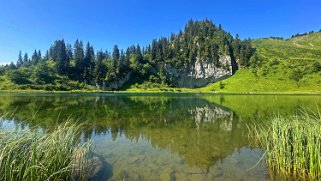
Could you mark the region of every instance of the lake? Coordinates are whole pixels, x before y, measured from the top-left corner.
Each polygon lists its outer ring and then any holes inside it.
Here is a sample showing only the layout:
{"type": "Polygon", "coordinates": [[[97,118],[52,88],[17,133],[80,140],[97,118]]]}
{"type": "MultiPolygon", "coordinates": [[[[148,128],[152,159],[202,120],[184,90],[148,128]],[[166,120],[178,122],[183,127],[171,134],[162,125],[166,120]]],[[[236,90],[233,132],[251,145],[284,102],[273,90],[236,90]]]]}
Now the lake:
{"type": "Polygon", "coordinates": [[[271,118],[278,116],[286,116],[300,113],[302,109],[315,112],[321,107],[321,96],[271,95],[222,95],[200,94],[139,94],[112,93],[108,94],[0,94],[0,113],[3,119],[1,126],[6,129],[37,129],[44,130],[52,128],[56,124],[71,120],[84,124],[81,137],[85,140],[90,138],[95,146],[94,152],[104,161],[104,166],[97,180],[271,180],[264,161],[260,161],[264,151],[254,145],[249,136],[249,126],[254,125],[267,124],[271,118]]]}

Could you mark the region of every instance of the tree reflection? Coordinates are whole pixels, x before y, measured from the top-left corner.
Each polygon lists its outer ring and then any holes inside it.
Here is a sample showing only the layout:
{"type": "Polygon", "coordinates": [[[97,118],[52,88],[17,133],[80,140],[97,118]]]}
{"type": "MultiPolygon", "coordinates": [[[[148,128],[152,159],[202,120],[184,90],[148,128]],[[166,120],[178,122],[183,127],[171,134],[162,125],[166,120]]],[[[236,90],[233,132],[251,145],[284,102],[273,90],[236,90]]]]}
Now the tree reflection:
{"type": "Polygon", "coordinates": [[[269,102],[264,98],[257,97],[251,98],[242,98],[227,96],[210,96],[176,95],[152,95],[148,96],[134,95],[110,94],[112,95],[97,95],[79,96],[75,95],[61,96],[1,96],[0,103],[0,112],[4,113],[3,118],[13,121],[17,128],[30,128],[35,129],[40,128],[48,131],[57,124],[61,123],[67,120],[68,118],[83,124],[82,136],[86,139],[89,139],[96,135],[111,135],[113,140],[117,141],[118,136],[122,135],[131,141],[136,142],[140,139],[146,140],[155,148],[166,149],[174,153],[177,153],[187,160],[188,165],[207,169],[218,161],[222,160],[229,155],[245,146],[249,146],[249,141],[247,137],[248,129],[248,124],[252,124],[251,119],[259,120],[266,116],[271,116],[273,112],[282,108],[286,107],[284,113],[288,113],[297,107],[297,99],[306,103],[310,101],[305,98],[294,97],[289,101],[269,109],[274,102],[269,102]],[[245,105],[251,106],[251,110],[243,106],[245,105]],[[265,104],[258,101],[265,100],[265,104]]]}

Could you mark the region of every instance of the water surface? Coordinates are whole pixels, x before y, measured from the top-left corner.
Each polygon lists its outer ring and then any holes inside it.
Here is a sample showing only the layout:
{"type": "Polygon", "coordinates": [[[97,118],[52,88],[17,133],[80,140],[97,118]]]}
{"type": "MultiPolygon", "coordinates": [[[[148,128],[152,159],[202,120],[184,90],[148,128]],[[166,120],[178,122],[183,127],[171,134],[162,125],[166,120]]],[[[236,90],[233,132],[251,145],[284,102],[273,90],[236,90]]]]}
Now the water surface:
{"type": "Polygon", "coordinates": [[[104,161],[104,166],[98,178],[100,180],[270,180],[265,164],[259,161],[263,153],[261,149],[254,146],[248,136],[248,126],[255,124],[267,124],[271,117],[280,115],[284,116],[296,114],[303,108],[315,111],[321,106],[321,96],[248,95],[212,95],[190,94],[58,94],[52,95],[46,94],[21,95],[17,94],[2,94],[0,98],[0,113],[5,121],[2,121],[2,127],[9,129],[48,129],[69,119],[85,123],[82,132],[83,139],[92,139],[95,146],[95,151],[104,161]]]}

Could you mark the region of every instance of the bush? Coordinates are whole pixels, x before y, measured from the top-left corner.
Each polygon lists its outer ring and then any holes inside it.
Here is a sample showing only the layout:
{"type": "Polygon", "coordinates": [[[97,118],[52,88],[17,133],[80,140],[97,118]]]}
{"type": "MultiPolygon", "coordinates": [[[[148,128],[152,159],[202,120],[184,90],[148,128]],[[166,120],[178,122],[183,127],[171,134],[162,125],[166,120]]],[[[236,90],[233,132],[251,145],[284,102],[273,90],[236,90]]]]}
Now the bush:
{"type": "Polygon", "coordinates": [[[222,81],[220,81],[219,86],[220,89],[224,89],[225,86],[222,81]]]}
{"type": "Polygon", "coordinates": [[[274,59],[268,63],[270,64],[268,65],[272,66],[279,65],[280,62],[278,61],[280,60],[274,59]]]}
{"type": "Polygon", "coordinates": [[[293,71],[291,77],[290,75],[290,79],[294,80],[298,82],[299,81],[303,78],[304,74],[304,72],[303,72],[299,69],[297,69],[293,71]]]}
{"type": "Polygon", "coordinates": [[[315,72],[316,73],[321,71],[321,66],[320,62],[314,62],[313,65],[313,72],[315,72]]]}
{"type": "Polygon", "coordinates": [[[10,72],[8,76],[9,76],[10,80],[14,83],[19,84],[30,84],[32,83],[29,79],[28,81],[28,77],[27,74],[22,71],[18,70],[14,70],[10,72]]]}

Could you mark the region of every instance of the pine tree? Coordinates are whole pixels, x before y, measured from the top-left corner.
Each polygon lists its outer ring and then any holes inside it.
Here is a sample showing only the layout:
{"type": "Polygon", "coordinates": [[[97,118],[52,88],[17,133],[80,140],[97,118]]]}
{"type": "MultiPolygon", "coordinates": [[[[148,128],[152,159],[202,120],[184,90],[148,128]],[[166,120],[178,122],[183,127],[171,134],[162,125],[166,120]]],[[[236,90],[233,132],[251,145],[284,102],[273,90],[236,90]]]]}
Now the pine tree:
{"type": "Polygon", "coordinates": [[[34,65],[38,63],[39,57],[38,59],[38,54],[37,50],[34,50],[34,52],[32,56],[32,60],[31,58],[33,65],[34,63],[34,65]]]}
{"type": "Polygon", "coordinates": [[[24,55],[23,62],[24,64],[29,63],[29,61],[28,54],[26,52],[24,55]]]}
{"type": "Polygon", "coordinates": [[[38,50],[38,55],[37,53],[38,60],[39,62],[42,58],[42,55],[40,50],[38,50]]]}
{"type": "Polygon", "coordinates": [[[83,77],[87,84],[88,83],[93,79],[94,60],[95,62],[94,58],[95,60],[94,50],[92,46],[91,46],[89,42],[87,42],[86,47],[84,61],[84,73],[83,77]]]}
{"type": "Polygon", "coordinates": [[[76,78],[80,81],[84,80],[83,79],[84,67],[84,54],[83,43],[77,39],[74,45],[74,53],[75,67],[75,71],[74,73],[76,78]]]}
{"type": "Polygon", "coordinates": [[[45,56],[44,55],[44,60],[47,60],[45,61],[49,60],[49,50],[47,50],[45,56]]]}
{"type": "Polygon", "coordinates": [[[97,59],[95,64],[94,73],[95,80],[96,84],[97,85],[101,86],[102,84],[107,71],[106,68],[107,67],[103,64],[103,60],[107,57],[106,54],[101,51],[97,52],[97,59]]]}
{"type": "Polygon", "coordinates": [[[143,63],[143,58],[140,46],[138,44],[137,46],[135,54],[136,53],[138,63],[141,63],[139,64],[143,63]]]}
{"type": "Polygon", "coordinates": [[[17,62],[17,66],[18,68],[22,66],[23,63],[22,54],[20,50],[19,53],[17,62]]]}
{"type": "Polygon", "coordinates": [[[67,56],[67,60],[70,61],[73,59],[72,45],[68,43],[66,45],[66,49],[67,53],[66,51],[67,56]]]}
{"type": "Polygon", "coordinates": [[[67,75],[68,65],[66,50],[66,46],[64,40],[62,39],[63,40],[59,40],[55,41],[54,45],[53,46],[53,58],[56,63],[56,67],[58,74],[63,75],[67,75]]]}
{"type": "Polygon", "coordinates": [[[113,49],[112,57],[113,61],[118,61],[120,57],[120,53],[117,45],[115,45],[113,49]]]}

